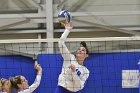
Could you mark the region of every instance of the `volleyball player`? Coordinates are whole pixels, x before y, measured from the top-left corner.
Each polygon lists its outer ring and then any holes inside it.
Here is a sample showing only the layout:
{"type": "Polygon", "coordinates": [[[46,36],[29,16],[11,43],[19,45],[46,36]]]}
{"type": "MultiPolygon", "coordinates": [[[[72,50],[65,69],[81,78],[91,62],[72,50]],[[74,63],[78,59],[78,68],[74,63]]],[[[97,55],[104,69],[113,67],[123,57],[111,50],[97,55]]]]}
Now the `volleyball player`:
{"type": "Polygon", "coordinates": [[[11,79],[11,83],[13,87],[17,90],[18,93],[32,93],[39,85],[41,80],[42,74],[42,68],[39,64],[35,64],[35,69],[37,70],[37,74],[36,78],[34,82],[30,87],[28,84],[28,82],[25,77],[21,75],[15,76],[15,77],[11,79]]]}
{"type": "Polygon", "coordinates": [[[9,79],[1,78],[0,81],[0,93],[12,93],[12,89],[11,84],[9,79]]]}
{"type": "Polygon", "coordinates": [[[86,81],[89,76],[89,70],[85,67],[83,63],[84,63],[86,58],[88,58],[89,54],[89,52],[87,46],[85,42],[81,42],[81,46],[82,45],[77,51],[75,55],[71,54],[67,47],[66,48],[65,41],[72,28],[70,24],[65,24],[65,30],[60,39],[58,43],[59,44],[59,48],[62,55],[64,61],[63,62],[62,71],[60,75],[59,76],[58,81],[58,85],[55,91],[55,93],[79,93],[79,91],[83,89],[86,81]]]}

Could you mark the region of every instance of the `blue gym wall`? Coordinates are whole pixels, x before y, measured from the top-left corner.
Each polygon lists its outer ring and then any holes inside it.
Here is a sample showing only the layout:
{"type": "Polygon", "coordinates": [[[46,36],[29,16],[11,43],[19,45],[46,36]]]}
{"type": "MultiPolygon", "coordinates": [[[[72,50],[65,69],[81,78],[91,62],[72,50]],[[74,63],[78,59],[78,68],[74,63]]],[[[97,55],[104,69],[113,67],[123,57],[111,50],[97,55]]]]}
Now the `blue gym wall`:
{"type": "MultiPolygon", "coordinates": [[[[138,88],[129,88],[131,89],[125,88],[121,88],[121,79],[122,79],[121,75],[122,70],[134,70],[138,69],[138,65],[137,64],[140,58],[140,53],[138,52],[129,52],[125,53],[104,53],[90,54],[90,57],[86,60],[85,65],[90,71],[90,75],[85,87],[81,92],[82,93],[138,93],[138,88]]],[[[57,85],[57,80],[59,75],[61,71],[62,62],[63,60],[60,54],[42,54],[38,55],[38,61],[41,65],[43,68],[43,74],[40,86],[39,87],[34,93],[54,93],[54,91],[57,85]]],[[[32,84],[34,81],[36,74],[36,72],[34,68],[34,63],[32,58],[30,58],[22,56],[0,56],[0,77],[7,78],[17,75],[21,74],[25,76],[29,81],[29,84],[32,84]]]]}

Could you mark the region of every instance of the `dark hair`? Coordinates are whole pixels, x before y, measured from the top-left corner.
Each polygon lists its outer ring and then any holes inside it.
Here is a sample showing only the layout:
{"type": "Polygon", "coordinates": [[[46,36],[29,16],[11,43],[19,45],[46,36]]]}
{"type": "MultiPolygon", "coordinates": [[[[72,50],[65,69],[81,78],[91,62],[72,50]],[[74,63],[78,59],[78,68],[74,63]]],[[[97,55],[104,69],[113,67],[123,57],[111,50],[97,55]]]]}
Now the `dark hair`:
{"type": "Polygon", "coordinates": [[[18,84],[19,84],[23,83],[21,81],[21,75],[17,75],[19,76],[16,76],[10,79],[11,83],[14,88],[18,90],[19,89],[18,84]]]}
{"type": "Polygon", "coordinates": [[[89,54],[89,51],[87,46],[85,42],[86,41],[83,41],[79,44],[83,46],[81,47],[84,47],[86,50],[86,54],[89,54]]]}

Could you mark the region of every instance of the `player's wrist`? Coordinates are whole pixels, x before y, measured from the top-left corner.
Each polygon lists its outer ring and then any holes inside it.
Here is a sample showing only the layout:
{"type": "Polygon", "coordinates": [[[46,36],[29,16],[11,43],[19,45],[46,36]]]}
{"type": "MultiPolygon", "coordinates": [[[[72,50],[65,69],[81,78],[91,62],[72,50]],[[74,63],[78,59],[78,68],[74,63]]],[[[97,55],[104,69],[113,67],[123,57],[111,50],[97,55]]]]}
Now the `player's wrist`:
{"type": "Polygon", "coordinates": [[[42,70],[39,70],[41,71],[37,71],[39,72],[36,74],[41,75],[42,75],[42,70]]]}

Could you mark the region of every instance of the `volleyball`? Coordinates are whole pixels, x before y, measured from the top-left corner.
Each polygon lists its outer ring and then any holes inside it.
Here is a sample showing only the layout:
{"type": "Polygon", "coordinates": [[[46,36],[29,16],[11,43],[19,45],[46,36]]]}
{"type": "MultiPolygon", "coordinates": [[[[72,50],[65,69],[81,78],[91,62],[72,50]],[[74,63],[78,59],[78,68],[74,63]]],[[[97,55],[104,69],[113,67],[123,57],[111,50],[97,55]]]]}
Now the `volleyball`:
{"type": "Polygon", "coordinates": [[[66,24],[71,22],[71,17],[70,12],[69,12],[66,10],[62,10],[58,15],[58,19],[61,24],[66,24]]]}

